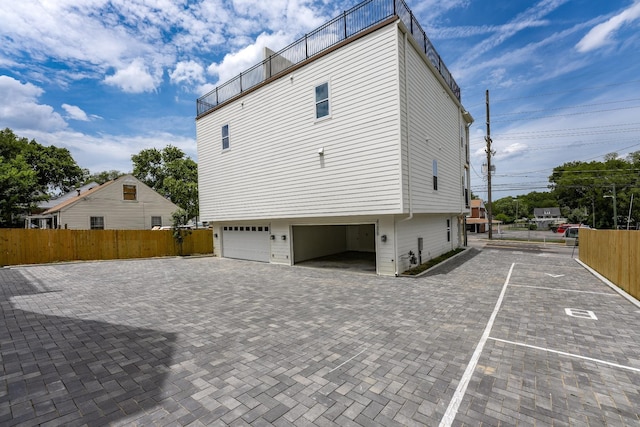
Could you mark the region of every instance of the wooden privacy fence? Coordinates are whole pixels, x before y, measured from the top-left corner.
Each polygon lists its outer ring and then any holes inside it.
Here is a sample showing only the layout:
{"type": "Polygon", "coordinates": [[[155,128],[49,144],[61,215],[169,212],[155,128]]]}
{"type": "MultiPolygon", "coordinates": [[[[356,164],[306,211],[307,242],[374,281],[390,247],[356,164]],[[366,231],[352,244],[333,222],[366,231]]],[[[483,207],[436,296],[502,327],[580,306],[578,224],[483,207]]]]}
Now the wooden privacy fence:
{"type": "Polygon", "coordinates": [[[585,263],[629,294],[640,300],[640,231],[612,230],[593,230],[580,228],[579,233],[579,259],[585,263]]]}
{"type": "Polygon", "coordinates": [[[213,230],[192,230],[191,234],[186,235],[181,248],[176,242],[171,230],[60,230],[30,229],[0,229],[0,266],[9,265],[59,262],[63,261],[120,259],[203,254],[213,254],[213,230]]]}

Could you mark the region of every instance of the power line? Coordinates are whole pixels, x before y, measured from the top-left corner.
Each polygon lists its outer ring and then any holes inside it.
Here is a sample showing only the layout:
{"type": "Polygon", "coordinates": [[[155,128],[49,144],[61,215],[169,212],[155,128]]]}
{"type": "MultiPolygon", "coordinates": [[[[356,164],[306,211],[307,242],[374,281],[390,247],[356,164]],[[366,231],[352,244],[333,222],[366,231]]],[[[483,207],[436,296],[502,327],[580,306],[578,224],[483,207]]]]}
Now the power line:
{"type": "Polygon", "coordinates": [[[630,99],[616,101],[604,102],[600,103],[584,104],[554,108],[548,109],[534,110],[515,112],[498,114],[494,114],[494,117],[499,117],[517,115],[536,113],[542,113],[550,111],[558,111],[565,110],[573,108],[581,108],[612,104],[619,103],[636,101],[640,100],[640,98],[634,98],[630,99]]]}

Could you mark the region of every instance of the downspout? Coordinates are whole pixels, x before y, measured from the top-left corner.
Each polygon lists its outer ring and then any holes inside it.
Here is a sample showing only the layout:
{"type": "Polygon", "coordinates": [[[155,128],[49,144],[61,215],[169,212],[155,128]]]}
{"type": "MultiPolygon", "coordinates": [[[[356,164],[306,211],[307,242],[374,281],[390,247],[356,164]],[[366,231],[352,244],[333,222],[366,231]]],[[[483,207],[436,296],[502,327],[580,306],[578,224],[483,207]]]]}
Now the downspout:
{"type": "MultiPolygon", "coordinates": [[[[408,36],[406,32],[403,32],[404,36],[403,52],[404,60],[404,82],[405,102],[407,106],[406,110],[407,130],[406,146],[407,156],[407,165],[408,177],[407,182],[408,190],[409,216],[399,221],[400,222],[410,221],[413,217],[412,188],[411,182],[412,180],[411,156],[410,143],[410,126],[411,128],[409,101],[407,70],[408,65],[407,56],[407,50],[408,36]]],[[[394,249],[396,261],[395,264],[396,268],[395,275],[397,277],[399,276],[398,265],[400,256],[397,252],[397,224],[394,220],[394,249]]],[[[399,25],[396,27],[400,28],[399,25]]]]}

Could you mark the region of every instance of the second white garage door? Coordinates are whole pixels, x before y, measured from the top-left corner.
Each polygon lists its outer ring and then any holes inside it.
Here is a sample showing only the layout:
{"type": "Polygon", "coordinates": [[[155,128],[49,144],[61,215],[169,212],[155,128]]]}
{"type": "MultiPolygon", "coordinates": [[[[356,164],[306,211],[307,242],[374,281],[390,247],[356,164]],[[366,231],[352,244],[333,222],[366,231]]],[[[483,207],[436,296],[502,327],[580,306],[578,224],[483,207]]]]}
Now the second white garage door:
{"type": "Polygon", "coordinates": [[[222,249],[224,257],[266,262],[270,262],[270,235],[268,226],[224,226],[222,232],[222,249]]]}

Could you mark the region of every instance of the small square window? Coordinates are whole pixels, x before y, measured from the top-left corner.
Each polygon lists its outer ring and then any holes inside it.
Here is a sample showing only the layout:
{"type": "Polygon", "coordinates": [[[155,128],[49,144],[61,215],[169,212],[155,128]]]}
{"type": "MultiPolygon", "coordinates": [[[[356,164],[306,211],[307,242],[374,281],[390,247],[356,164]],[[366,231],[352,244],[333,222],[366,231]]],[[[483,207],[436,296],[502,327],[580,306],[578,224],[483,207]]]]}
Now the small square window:
{"type": "Polygon", "coordinates": [[[104,228],[104,217],[102,216],[95,216],[90,217],[90,229],[95,230],[103,230],[104,228]]]}
{"type": "Polygon", "coordinates": [[[264,230],[264,231],[268,232],[269,231],[269,227],[265,227],[264,230]]]}
{"type": "Polygon", "coordinates": [[[324,83],[315,87],[315,97],[316,119],[324,117],[329,116],[330,112],[329,97],[329,88],[328,83],[324,83]]]}
{"type": "Polygon", "coordinates": [[[229,149],[230,145],[229,130],[229,124],[222,126],[222,149],[225,150],[229,149]]]}
{"type": "Polygon", "coordinates": [[[136,185],[125,185],[127,184],[123,185],[123,199],[126,200],[130,200],[134,201],[137,200],[137,190],[136,185]]]}
{"type": "Polygon", "coordinates": [[[162,217],[160,216],[152,216],[151,219],[151,224],[152,228],[155,227],[161,227],[162,225],[162,217]]]}
{"type": "Polygon", "coordinates": [[[263,231],[263,227],[258,227],[258,231],[263,231]]]}
{"type": "Polygon", "coordinates": [[[244,231],[244,227],[240,227],[240,231],[244,231]]]}
{"type": "Polygon", "coordinates": [[[251,231],[256,231],[256,227],[254,225],[252,228],[251,226],[251,231]]]}

